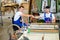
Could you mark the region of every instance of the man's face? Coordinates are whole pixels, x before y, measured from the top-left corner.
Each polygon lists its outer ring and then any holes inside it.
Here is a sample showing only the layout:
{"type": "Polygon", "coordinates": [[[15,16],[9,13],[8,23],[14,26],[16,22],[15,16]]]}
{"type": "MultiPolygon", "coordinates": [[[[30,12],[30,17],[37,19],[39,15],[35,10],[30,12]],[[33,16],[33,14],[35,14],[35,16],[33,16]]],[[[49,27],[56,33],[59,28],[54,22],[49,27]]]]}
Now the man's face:
{"type": "Polygon", "coordinates": [[[50,9],[47,9],[46,7],[45,12],[50,12],[50,9]]]}
{"type": "Polygon", "coordinates": [[[25,9],[21,7],[19,10],[23,12],[24,10],[25,9]]]}

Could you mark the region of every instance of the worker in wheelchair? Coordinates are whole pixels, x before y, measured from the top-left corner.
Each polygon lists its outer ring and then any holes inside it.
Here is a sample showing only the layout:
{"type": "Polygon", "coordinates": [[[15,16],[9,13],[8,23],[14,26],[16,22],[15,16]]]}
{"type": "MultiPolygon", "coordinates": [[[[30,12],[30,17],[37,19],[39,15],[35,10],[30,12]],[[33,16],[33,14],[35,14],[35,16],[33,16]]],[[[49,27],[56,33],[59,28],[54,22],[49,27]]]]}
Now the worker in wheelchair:
{"type": "Polygon", "coordinates": [[[33,15],[28,15],[23,13],[24,7],[25,6],[21,6],[17,9],[19,10],[15,13],[13,21],[13,24],[15,24],[19,26],[21,29],[23,26],[27,26],[29,25],[23,22],[23,18],[21,17],[25,16],[29,17],[33,17],[33,15]]]}
{"type": "Polygon", "coordinates": [[[50,7],[48,6],[45,7],[45,12],[39,16],[34,17],[38,19],[40,18],[43,19],[45,23],[55,23],[55,18],[54,13],[53,15],[50,11],[50,7]]]}

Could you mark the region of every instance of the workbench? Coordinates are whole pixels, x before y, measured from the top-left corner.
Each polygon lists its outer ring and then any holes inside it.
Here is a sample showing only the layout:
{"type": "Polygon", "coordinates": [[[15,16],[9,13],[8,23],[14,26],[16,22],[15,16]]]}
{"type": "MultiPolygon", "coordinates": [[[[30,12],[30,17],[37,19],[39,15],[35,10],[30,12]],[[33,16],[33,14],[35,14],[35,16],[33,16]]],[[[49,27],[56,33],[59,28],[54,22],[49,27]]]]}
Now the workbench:
{"type": "Polygon", "coordinates": [[[30,26],[30,33],[26,33],[28,32],[26,31],[20,36],[21,37],[17,39],[19,40],[59,40],[59,28],[58,24],[54,23],[47,23],[49,24],[43,23],[32,23],[30,26]]]}

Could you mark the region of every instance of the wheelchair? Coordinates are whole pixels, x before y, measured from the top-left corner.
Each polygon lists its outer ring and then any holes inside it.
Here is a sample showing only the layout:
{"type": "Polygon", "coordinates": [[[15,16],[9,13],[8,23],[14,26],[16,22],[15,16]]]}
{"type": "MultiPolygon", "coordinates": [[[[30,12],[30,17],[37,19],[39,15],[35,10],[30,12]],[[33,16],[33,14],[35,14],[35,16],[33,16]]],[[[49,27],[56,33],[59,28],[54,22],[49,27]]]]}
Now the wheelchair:
{"type": "Polygon", "coordinates": [[[17,40],[23,33],[20,32],[21,29],[18,25],[14,24],[13,23],[14,17],[12,17],[12,24],[8,26],[8,28],[7,32],[9,36],[9,40],[17,40]],[[18,35],[18,36],[17,37],[17,35],[18,35]]]}

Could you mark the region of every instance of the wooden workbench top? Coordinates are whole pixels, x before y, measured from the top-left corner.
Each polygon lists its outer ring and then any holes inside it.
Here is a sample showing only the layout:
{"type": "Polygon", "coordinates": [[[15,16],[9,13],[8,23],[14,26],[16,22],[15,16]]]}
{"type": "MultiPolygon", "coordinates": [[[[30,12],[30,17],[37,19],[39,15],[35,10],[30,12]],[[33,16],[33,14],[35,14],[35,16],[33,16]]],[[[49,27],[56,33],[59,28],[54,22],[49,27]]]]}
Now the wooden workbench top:
{"type": "Polygon", "coordinates": [[[33,24],[44,25],[58,25],[58,23],[30,23],[33,24]]]}
{"type": "Polygon", "coordinates": [[[41,30],[43,29],[39,30],[36,30],[32,29],[31,32],[45,32],[52,33],[56,33],[60,31],[58,30],[51,29],[47,30],[41,30]]]}

